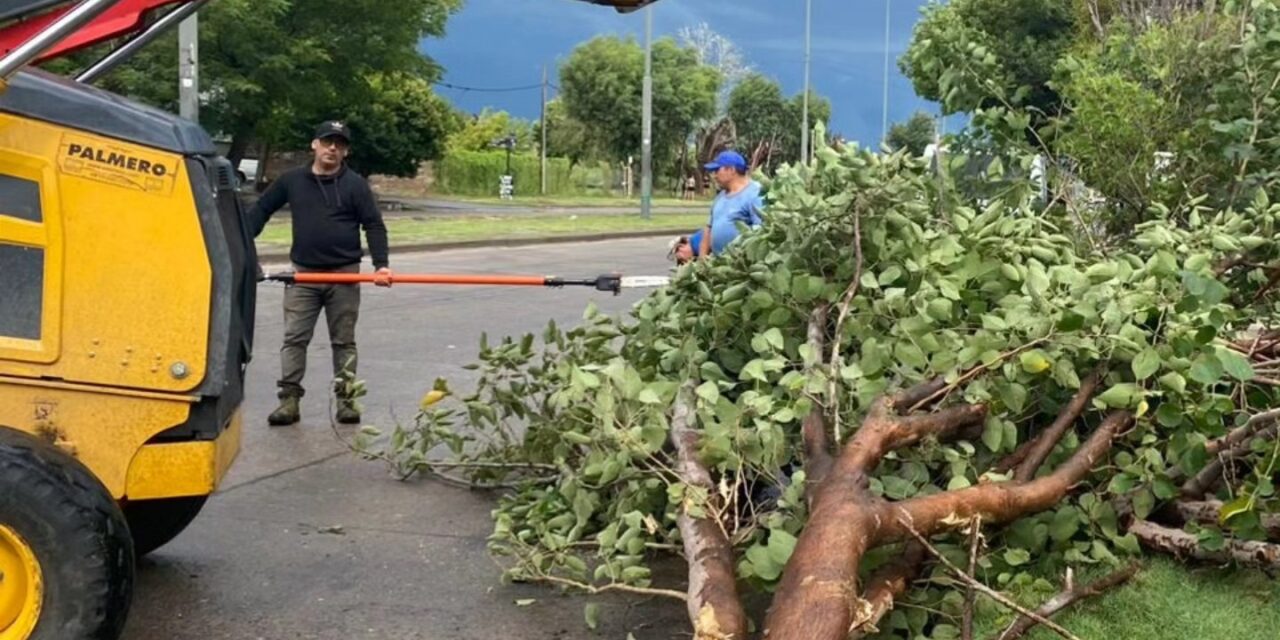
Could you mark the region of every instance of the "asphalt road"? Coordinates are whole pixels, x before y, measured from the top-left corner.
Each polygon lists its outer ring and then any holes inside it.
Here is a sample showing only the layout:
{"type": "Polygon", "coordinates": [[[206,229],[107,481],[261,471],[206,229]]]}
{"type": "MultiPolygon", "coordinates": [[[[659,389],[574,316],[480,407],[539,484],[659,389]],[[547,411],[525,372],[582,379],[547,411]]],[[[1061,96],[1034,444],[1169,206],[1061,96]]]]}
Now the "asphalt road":
{"type": "MultiPolygon", "coordinates": [[[[329,349],[322,321],[310,352],[303,423],[293,428],[267,428],[264,417],[274,408],[282,328],[280,287],[266,284],[260,290],[255,358],[249,369],[244,440],[240,455],[223,486],[188,530],[142,562],[125,640],[306,639],[487,639],[654,638],[689,637],[681,602],[627,597],[602,598],[602,627],[593,633],[584,625],[582,597],[562,595],[544,586],[500,584],[500,570],[484,549],[494,497],[423,480],[400,482],[388,476],[383,466],[354,458],[334,436],[328,418],[329,349]],[[536,599],[519,607],[518,599],[536,599]]],[[[495,337],[541,330],[550,318],[563,325],[575,323],[590,300],[609,312],[622,313],[643,294],[631,291],[619,297],[593,291],[462,287],[402,287],[366,290],[358,332],[361,377],[369,383],[365,422],[386,425],[397,416],[410,420],[420,397],[438,375],[465,389],[475,375],[461,368],[474,359],[481,331],[495,337]]],[[[587,276],[613,271],[634,275],[661,275],[668,272],[662,238],[507,249],[481,249],[392,257],[397,270],[587,276]]]]}

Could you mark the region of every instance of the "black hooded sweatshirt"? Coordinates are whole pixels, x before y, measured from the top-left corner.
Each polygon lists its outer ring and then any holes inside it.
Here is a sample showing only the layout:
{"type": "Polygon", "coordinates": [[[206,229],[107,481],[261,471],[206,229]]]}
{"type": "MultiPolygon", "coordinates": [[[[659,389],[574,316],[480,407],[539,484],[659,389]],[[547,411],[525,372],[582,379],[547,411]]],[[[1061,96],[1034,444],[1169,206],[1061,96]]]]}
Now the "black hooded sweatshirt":
{"type": "Polygon", "coordinates": [[[279,177],[264,193],[248,213],[249,222],[256,238],[271,216],[287,203],[290,207],[292,220],[292,246],[290,254],[292,262],[302,267],[325,270],[339,268],[359,263],[363,257],[359,228],[365,229],[374,268],[389,267],[387,231],[367,180],[344,165],[335,175],[323,176],[315,175],[309,166],[292,170],[279,177]]]}

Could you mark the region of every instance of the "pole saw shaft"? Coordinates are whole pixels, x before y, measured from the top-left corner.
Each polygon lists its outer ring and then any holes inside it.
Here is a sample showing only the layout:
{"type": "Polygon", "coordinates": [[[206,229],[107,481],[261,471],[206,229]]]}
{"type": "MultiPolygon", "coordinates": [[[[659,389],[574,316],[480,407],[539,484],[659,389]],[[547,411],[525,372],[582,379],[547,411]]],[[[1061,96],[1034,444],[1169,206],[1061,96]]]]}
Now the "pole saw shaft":
{"type": "MultiPolygon", "coordinates": [[[[648,288],[664,286],[670,282],[668,277],[625,277],[615,274],[609,274],[587,279],[567,279],[553,276],[489,275],[454,274],[409,274],[395,273],[386,277],[391,284],[454,285],[487,286],[535,286],[555,288],[570,286],[581,286],[618,294],[624,288],[648,288]]],[[[265,275],[264,280],[280,282],[290,285],[297,284],[365,284],[377,282],[381,277],[374,273],[282,272],[265,275]]]]}

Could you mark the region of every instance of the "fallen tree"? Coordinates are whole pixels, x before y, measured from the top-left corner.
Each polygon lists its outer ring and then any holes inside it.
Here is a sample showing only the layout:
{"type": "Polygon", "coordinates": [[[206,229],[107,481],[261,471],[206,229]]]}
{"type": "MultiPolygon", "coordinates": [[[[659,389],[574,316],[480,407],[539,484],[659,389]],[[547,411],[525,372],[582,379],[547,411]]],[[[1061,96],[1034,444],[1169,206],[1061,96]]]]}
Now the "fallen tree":
{"type": "Polygon", "coordinates": [[[947,582],[916,578],[950,574],[941,558],[971,548],[960,530],[982,528],[986,550],[975,553],[968,585],[987,597],[1066,568],[1113,564],[1146,548],[1215,561],[1267,558],[1275,530],[1278,385],[1261,373],[1278,364],[1274,275],[1280,267],[1276,225],[1280,210],[1261,193],[1241,211],[1164,210],[1126,236],[1085,242],[1060,211],[1032,209],[1030,195],[1016,188],[980,208],[907,156],[823,148],[811,167],[785,168],[769,186],[769,224],[719,257],[682,268],[670,286],[640,301],[627,318],[609,318],[589,309],[581,326],[565,331],[550,325],[543,336],[481,343],[478,386],[455,405],[427,402],[413,424],[394,428],[378,455],[404,474],[462,469],[468,482],[512,487],[495,508],[491,550],[509,561],[509,577],[588,591],[625,591],[683,599],[698,638],[745,638],[757,627],[769,638],[838,639],[882,633],[936,634],[959,621],[966,599],[947,582]],[[690,565],[687,585],[654,586],[650,566],[656,553],[675,551],[690,565]],[[757,589],[774,594],[768,613],[745,608],[740,595],[757,589]]]}

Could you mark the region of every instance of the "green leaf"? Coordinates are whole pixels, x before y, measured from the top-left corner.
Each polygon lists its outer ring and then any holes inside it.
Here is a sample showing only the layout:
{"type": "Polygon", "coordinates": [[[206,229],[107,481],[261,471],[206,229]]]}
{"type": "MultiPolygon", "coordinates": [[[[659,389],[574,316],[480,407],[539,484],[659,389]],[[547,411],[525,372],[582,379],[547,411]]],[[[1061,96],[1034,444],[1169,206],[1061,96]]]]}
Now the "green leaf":
{"type": "Polygon", "coordinates": [[[794,551],[797,541],[796,537],[784,530],[780,529],[772,529],[770,532],[767,549],[770,556],[777,564],[785,566],[794,551]]]}
{"type": "Polygon", "coordinates": [[[1096,398],[1107,407],[1116,408],[1128,408],[1136,405],[1135,396],[1140,396],[1141,392],[1137,386],[1131,383],[1121,383],[1113,386],[1096,398]]]}
{"type": "Polygon", "coordinates": [[[1120,473],[1112,477],[1108,487],[1108,491],[1116,495],[1124,494],[1130,491],[1133,487],[1135,483],[1134,477],[1127,473],[1120,473]]]}
{"type": "Polygon", "coordinates": [[[719,400],[720,396],[719,389],[717,383],[710,381],[706,381],[696,388],[696,395],[708,403],[713,404],[719,400]]]}
{"type": "Polygon", "coordinates": [[[1254,500],[1249,496],[1242,495],[1234,500],[1225,504],[1220,508],[1219,515],[1219,523],[1226,526],[1232,518],[1252,510],[1254,500]]]}
{"type": "Polygon", "coordinates": [[[1133,507],[1135,516],[1140,520],[1144,520],[1154,510],[1155,502],[1155,497],[1151,491],[1146,489],[1143,489],[1136,492],[1133,497],[1133,507]]]}
{"type": "Polygon", "coordinates": [[[765,372],[764,361],[759,359],[755,359],[748,363],[740,372],[739,379],[746,381],[755,380],[761,382],[767,382],[767,376],[765,372]]]}
{"type": "Polygon", "coordinates": [[[1034,374],[1039,374],[1051,368],[1052,364],[1045,353],[1039,349],[1035,349],[1021,354],[1020,358],[1020,362],[1024,371],[1034,374]]]}
{"type": "Polygon", "coordinates": [[[1002,422],[994,416],[988,416],[985,423],[982,436],[982,440],[989,450],[993,452],[999,452],[1003,438],[1004,427],[1002,422]]]}
{"type": "Polygon", "coordinates": [[[1061,542],[1072,538],[1079,529],[1080,521],[1080,515],[1078,509],[1072,506],[1068,505],[1055,512],[1054,517],[1050,526],[1050,536],[1056,541],[1061,542]]]}
{"type": "Polygon", "coordinates": [[[1255,375],[1253,368],[1249,360],[1243,355],[1231,349],[1217,349],[1217,357],[1226,373],[1236,380],[1243,381],[1248,381],[1253,379],[1255,375]]]}
{"type": "Polygon", "coordinates": [[[1005,562],[1011,566],[1020,566],[1025,564],[1030,561],[1031,555],[1026,549],[1017,548],[1013,548],[1005,551],[1003,555],[1005,562]]]}
{"type": "Polygon", "coordinates": [[[778,328],[774,327],[765,332],[764,337],[768,344],[772,346],[775,351],[781,351],[784,347],[784,338],[782,333],[778,328]]]}
{"type": "Polygon", "coordinates": [[[1147,348],[1138,354],[1132,362],[1132,369],[1137,380],[1144,380],[1155,374],[1159,369],[1162,362],[1160,357],[1156,350],[1152,348],[1147,348]]]}
{"type": "Polygon", "coordinates": [[[1193,362],[1190,373],[1191,379],[1204,385],[1213,385],[1219,382],[1224,372],[1222,364],[1220,360],[1212,354],[1203,354],[1193,362]]]}
{"type": "Polygon", "coordinates": [[[1180,394],[1185,392],[1186,386],[1186,380],[1181,374],[1174,372],[1170,372],[1159,379],[1160,383],[1166,388],[1180,394]]]}
{"type": "Polygon", "coordinates": [[[591,629],[594,630],[598,629],[600,618],[600,608],[598,603],[587,603],[584,608],[584,617],[586,625],[591,629]]]}

